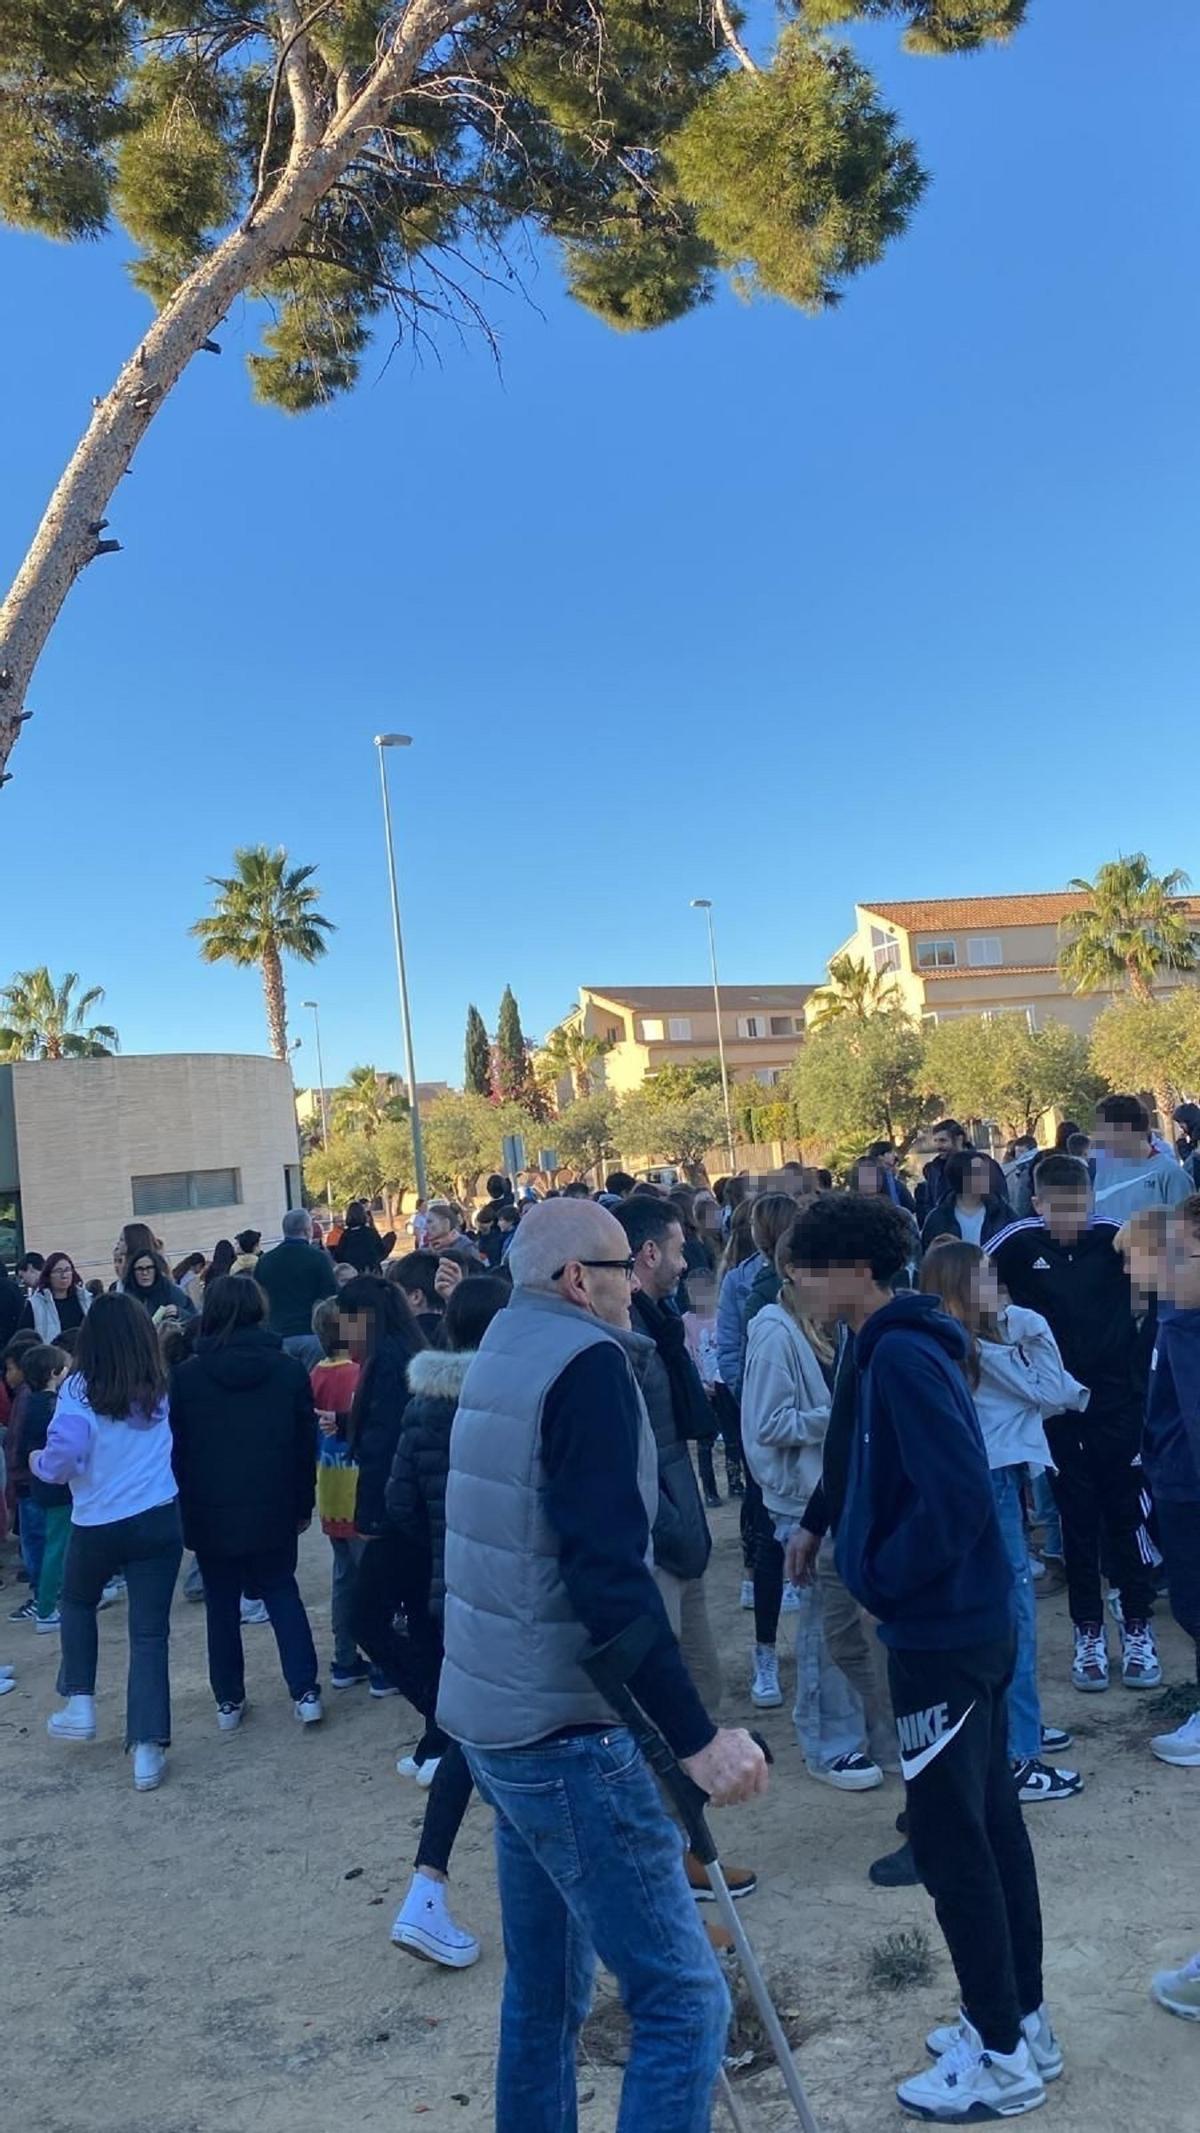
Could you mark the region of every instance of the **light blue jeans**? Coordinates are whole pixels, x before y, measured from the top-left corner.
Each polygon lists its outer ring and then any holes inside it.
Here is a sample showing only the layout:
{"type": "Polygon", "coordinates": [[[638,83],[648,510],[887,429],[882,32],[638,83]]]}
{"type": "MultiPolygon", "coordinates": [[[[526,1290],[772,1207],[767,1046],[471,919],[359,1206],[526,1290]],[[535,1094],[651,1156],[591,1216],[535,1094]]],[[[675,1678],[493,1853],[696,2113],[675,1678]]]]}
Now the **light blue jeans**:
{"type": "MultiPolygon", "coordinates": [[[[868,1739],[863,1701],[829,1653],[824,1626],[824,1597],[819,1583],[800,1588],[800,1605],[793,1618],[795,1625],[796,1698],[793,1716],[796,1738],[809,1770],[825,1771],[840,1757],[864,1752],[868,1739]]],[[[776,1536],[784,1545],[795,1527],[795,1520],[776,1520],[776,1536]]]]}
{"type": "Polygon", "coordinates": [[[1050,1479],[1049,1470],[1042,1468],[1031,1469],[1033,1503],[1036,1517],[1043,1530],[1043,1554],[1061,1562],[1064,1555],[1061,1520],[1050,1479]]]}
{"type": "Polygon", "coordinates": [[[729,1993],[700,1923],[684,1870],[681,1840],[631,1734],[616,1725],[611,1731],[574,1734],[514,1750],[464,1749],[478,1791],[496,1810],[496,1849],[506,1957],[496,2089],[496,2133],[577,2133],[576,2045],[591,2002],[597,1955],[616,1980],[633,2032],[616,2133],[708,2133],[729,2020],[729,1993]]]}
{"type": "Polygon", "coordinates": [[[1013,1609],[1016,1638],[1015,1670],[1008,1694],[1008,1742],[1011,1759],[1040,1758],[1041,1749],[1041,1711],[1037,1678],[1036,1598],[1029,1568],[1028,1546],[1022,1513],[1021,1489],[1026,1470],[1022,1465],[992,1470],[991,1477],[1002,1538],[1014,1578],[1013,1609]]]}

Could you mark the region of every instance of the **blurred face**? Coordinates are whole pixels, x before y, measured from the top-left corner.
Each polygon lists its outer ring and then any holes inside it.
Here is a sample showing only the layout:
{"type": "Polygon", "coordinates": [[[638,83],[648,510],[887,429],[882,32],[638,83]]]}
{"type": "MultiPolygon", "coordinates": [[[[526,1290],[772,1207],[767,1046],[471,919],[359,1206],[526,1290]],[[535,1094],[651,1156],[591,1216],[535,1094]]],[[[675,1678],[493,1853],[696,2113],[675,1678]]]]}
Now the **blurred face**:
{"type": "Polygon", "coordinates": [[[16,1359],[10,1358],[5,1361],[4,1368],[4,1375],[5,1383],[10,1391],[16,1391],[23,1384],[23,1377],[16,1359]]]}
{"type": "Polygon", "coordinates": [[[112,1261],[116,1278],[119,1281],[123,1280],[126,1266],[127,1257],[125,1244],[123,1239],[118,1239],[113,1248],[112,1261]]]}
{"type": "Polygon", "coordinates": [[[856,1168],[854,1188],[858,1195],[870,1197],[879,1196],[882,1190],[881,1180],[877,1164],[872,1161],[859,1164],[856,1168]]]}
{"type": "Polygon", "coordinates": [[[987,1162],[982,1158],[970,1163],[965,1173],[963,1191],[968,1196],[979,1198],[986,1198],[990,1188],[990,1172],[987,1162]]]}
{"type": "Polygon", "coordinates": [[[860,1264],[835,1264],[823,1267],[795,1266],[792,1270],[792,1282],[807,1314],[819,1323],[831,1326],[842,1320],[855,1327],[880,1298],[868,1265],[860,1264]]]}
{"type": "Polygon", "coordinates": [[[673,1221],[659,1240],[647,1240],[638,1254],[635,1275],[637,1286],[655,1300],[662,1300],[673,1293],[678,1286],[686,1267],[682,1225],[673,1221]]]}
{"type": "Polygon", "coordinates": [[[1084,1190],[1060,1185],[1046,1188],[1033,1198],[1034,1209],[1044,1222],[1052,1238],[1061,1245],[1068,1246],[1075,1244],[1085,1229],[1089,1214],[1090,1194],[1084,1190]]]}
{"type": "Polygon", "coordinates": [[[1165,1254],[1151,1246],[1142,1253],[1142,1270],[1136,1270],[1133,1261],[1139,1256],[1136,1246],[1131,1261],[1130,1273],[1136,1286],[1146,1286],[1168,1297],[1179,1310],[1200,1310],[1200,1239],[1186,1220],[1176,1215],[1169,1223],[1165,1254]]]}
{"type": "Polygon", "coordinates": [[[989,1259],[976,1268],[972,1276],[971,1287],[972,1304],[977,1317],[994,1316],[998,1313],[1004,1300],[997,1274],[993,1264],[989,1259]]]}
{"type": "Polygon", "coordinates": [[[355,1361],[364,1362],[369,1356],[373,1326],[369,1313],[351,1313],[339,1310],[339,1327],[342,1344],[355,1361]]]}
{"type": "Polygon", "coordinates": [[[1118,1160],[1135,1161],[1145,1157],[1149,1147],[1146,1133],[1136,1126],[1118,1122],[1110,1122],[1098,1116],[1093,1131],[1092,1138],[1096,1146],[1110,1156],[1118,1160]]]}
{"type": "Polygon", "coordinates": [[[148,1289],[154,1285],[158,1271],[155,1261],[151,1258],[143,1255],[135,1260],[132,1267],[132,1282],[137,1288],[148,1289]]]}
{"type": "Polygon", "coordinates": [[[40,1269],[28,1265],[20,1269],[18,1278],[22,1286],[27,1290],[31,1290],[36,1287],[40,1276],[40,1269]]]}

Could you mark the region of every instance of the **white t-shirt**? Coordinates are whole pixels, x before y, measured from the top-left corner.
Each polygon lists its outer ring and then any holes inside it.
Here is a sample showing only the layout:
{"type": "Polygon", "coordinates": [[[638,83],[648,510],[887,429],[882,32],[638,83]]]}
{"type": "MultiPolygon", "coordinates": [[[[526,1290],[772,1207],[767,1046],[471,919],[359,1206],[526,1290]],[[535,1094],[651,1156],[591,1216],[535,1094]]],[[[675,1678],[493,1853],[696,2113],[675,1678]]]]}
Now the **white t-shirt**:
{"type": "Polygon", "coordinates": [[[960,1201],[955,1203],[955,1217],[962,1240],[981,1247],[983,1228],[986,1215],[986,1208],[982,1206],[973,1212],[966,1210],[960,1201]]]}

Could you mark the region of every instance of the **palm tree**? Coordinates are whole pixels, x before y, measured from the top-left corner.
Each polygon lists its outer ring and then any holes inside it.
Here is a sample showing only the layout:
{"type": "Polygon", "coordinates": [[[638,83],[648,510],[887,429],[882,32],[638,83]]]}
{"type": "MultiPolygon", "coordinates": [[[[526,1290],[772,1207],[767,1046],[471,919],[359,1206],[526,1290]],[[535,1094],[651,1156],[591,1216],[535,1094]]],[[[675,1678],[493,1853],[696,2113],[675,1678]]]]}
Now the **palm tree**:
{"type": "Polygon", "coordinates": [[[576,1008],[549,1034],[534,1061],[535,1078],[543,1089],[551,1092],[564,1077],[570,1077],[573,1094],[577,1100],[593,1094],[591,1068],[612,1048],[609,1042],[586,1033],[581,1012],[576,1008]]]}
{"type": "Polygon", "coordinates": [[[281,846],[273,852],[262,845],[235,850],[232,878],[208,877],[217,892],[212,915],[200,920],[190,930],[201,942],[201,956],[208,962],[230,961],[241,967],[256,965],[261,969],[271,1049],[276,1059],[287,1058],[286,1000],[281,961],[285,954],[305,963],[313,963],[326,952],[325,934],[335,928],[317,909],[318,891],[310,884],[316,867],[289,867],[287,851],[281,846]]]}
{"type": "Polygon", "coordinates": [[[56,982],[44,966],[17,974],[0,993],[0,1061],[107,1057],[120,1048],[116,1028],[102,1024],[87,1025],[87,1017],[105,998],[103,987],[94,986],[76,997],[78,975],[70,972],[56,982]]]}
{"type": "Polygon", "coordinates": [[[1156,977],[1161,970],[1187,971],[1197,967],[1196,939],[1187,899],[1181,893],[1190,886],[1188,874],[1177,868],[1160,877],[1153,874],[1145,854],[1139,852],[1101,865],[1094,882],[1076,877],[1068,887],[1089,901],[1062,921],[1058,969],[1064,981],[1080,992],[1119,991],[1126,984],[1136,1000],[1152,1001],[1156,977]]]}
{"type": "Polygon", "coordinates": [[[872,969],[863,961],[847,952],[832,958],[828,966],[829,983],[813,994],[816,1011],[812,1017],[812,1028],[822,1028],[849,1015],[861,1022],[899,1002],[894,979],[890,972],[872,969]]]}
{"type": "Polygon", "coordinates": [[[362,1065],[351,1069],[344,1084],[334,1092],[332,1109],[335,1128],[340,1132],[360,1133],[372,1138],[382,1126],[400,1121],[407,1116],[408,1106],[404,1083],[397,1076],[381,1073],[372,1065],[362,1065]]]}

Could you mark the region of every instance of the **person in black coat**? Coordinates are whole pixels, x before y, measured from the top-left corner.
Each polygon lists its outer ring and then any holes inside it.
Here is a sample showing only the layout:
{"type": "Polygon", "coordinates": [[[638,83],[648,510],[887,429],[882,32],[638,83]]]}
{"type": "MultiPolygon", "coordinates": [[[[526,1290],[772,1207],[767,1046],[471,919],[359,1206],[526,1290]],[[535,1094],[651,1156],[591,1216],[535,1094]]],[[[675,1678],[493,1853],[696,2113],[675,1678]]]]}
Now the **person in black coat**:
{"type": "Polygon", "coordinates": [[[949,1157],[943,1170],[944,1194],[925,1219],[921,1235],[922,1248],[927,1248],[940,1237],[958,1238],[983,1247],[1014,1221],[1013,1209],[1005,1193],[994,1190],[992,1161],[977,1151],[963,1150],[949,1157]]]}
{"type": "Polygon", "coordinates": [[[333,1255],[336,1262],[353,1266],[359,1274],[378,1274],[396,1244],[395,1231],[380,1237],[365,1202],[353,1200],[347,1207],[342,1237],[333,1255]]]}
{"type": "MultiPolygon", "coordinates": [[[[445,1347],[416,1354],[409,1364],[410,1399],[406,1408],[386,1493],[387,1519],[402,1544],[430,1561],[428,1609],[439,1635],[444,1607],[445,1504],[451,1431],[464,1381],[486,1328],[511,1297],[511,1283],[492,1274],[467,1276],[450,1297],[444,1324],[445,1347]]],[[[464,1967],[478,1957],[478,1941],[458,1927],[449,1912],[445,1892],[451,1851],[468,1805],[472,1787],[470,1774],[458,1743],[449,1739],[437,1759],[410,1888],[393,1925],[394,1944],[449,1967],[464,1967]]],[[[402,1773],[426,1783],[430,1758],[413,1755],[397,1764],[402,1773]]]]}
{"type": "Polygon", "coordinates": [[[308,1376],[267,1327],[267,1298],[249,1276],[221,1276],[207,1287],[196,1351],[174,1369],[169,1385],[174,1464],[186,1543],[195,1553],[204,1584],[210,1677],[222,1731],[236,1730],[245,1712],[245,1687],[239,1612],[243,1590],[260,1596],[268,1611],[297,1718],[308,1724],[322,1717],[316,1650],[296,1579],[298,1536],[311,1522],[315,1501],[317,1425],[308,1376]]]}
{"type": "Polygon", "coordinates": [[[17,1330],[26,1307],[26,1293],[21,1284],[0,1269],[0,1351],[7,1345],[8,1341],[17,1330]]]}

